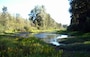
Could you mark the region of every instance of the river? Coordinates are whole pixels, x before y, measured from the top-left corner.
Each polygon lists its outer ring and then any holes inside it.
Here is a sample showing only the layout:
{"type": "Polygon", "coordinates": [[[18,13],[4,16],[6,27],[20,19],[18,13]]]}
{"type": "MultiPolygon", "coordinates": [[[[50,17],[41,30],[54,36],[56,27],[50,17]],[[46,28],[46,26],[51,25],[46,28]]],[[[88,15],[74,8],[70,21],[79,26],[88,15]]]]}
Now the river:
{"type": "Polygon", "coordinates": [[[57,40],[59,39],[59,40],[63,38],[67,38],[68,36],[67,35],[63,35],[54,33],[38,33],[34,35],[36,37],[41,39],[42,40],[47,43],[52,44],[57,46],[64,45],[64,44],[58,42],[57,40]]]}
{"type": "Polygon", "coordinates": [[[24,32],[20,32],[22,33],[15,34],[15,36],[19,36],[22,37],[27,38],[32,35],[35,37],[40,39],[49,44],[56,45],[56,46],[65,45],[63,44],[58,42],[58,38],[59,40],[63,38],[68,38],[68,36],[67,35],[63,35],[54,33],[49,33],[45,32],[41,33],[32,33],[24,32]]]}

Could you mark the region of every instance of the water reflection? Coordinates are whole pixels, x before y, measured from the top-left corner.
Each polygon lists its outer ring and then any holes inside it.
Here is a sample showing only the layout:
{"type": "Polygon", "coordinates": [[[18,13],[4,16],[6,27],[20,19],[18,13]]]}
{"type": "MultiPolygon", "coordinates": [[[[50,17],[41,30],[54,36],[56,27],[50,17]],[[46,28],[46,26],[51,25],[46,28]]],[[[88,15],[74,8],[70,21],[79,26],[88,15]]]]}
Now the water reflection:
{"type": "Polygon", "coordinates": [[[42,39],[44,42],[52,44],[58,46],[62,44],[58,43],[57,39],[58,41],[58,39],[67,38],[67,35],[63,35],[51,33],[37,33],[39,34],[35,34],[35,37],[42,39]]]}

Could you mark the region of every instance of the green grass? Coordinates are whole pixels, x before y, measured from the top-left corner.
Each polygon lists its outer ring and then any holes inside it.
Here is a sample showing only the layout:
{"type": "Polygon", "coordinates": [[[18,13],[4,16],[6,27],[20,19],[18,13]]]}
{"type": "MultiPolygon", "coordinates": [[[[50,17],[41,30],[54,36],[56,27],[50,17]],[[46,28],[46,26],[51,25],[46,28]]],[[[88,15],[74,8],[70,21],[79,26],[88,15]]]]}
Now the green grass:
{"type": "Polygon", "coordinates": [[[61,57],[90,57],[90,52],[82,51],[64,51],[64,55],[61,57]]]}
{"type": "MultiPolygon", "coordinates": [[[[25,38],[12,36],[13,34],[14,33],[1,34],[0,37],[0,57],[90,57],[90,33],[86,33],[80,34],[76,32],[71,32],[73,33],[69,33],[67,34],[72,34],[76,37],[72,38],[68,38],[60,40],[60,44],[61,43],[67,44],[64,46],[63,45],[61,46],[57,47],[46,44],[46,43],[39,39],[34,37],[25,38]],[[78,34],[80,35],[75,35],[78,34]]],[[[67,32],[65,31],[63,32],[61,33],[65,34],[64,32],[67,32]]]]}
{"type": "Polygon", "coordinates": [[[39,39],[38,39],[34,37],[25,38],[15,37],[8,35],[0,35],[0,57],[61,57],[61,56],[63,52],[63,50],[55,51],[57,50],[53,49],[55,48],[45,43],[39,39]]]}
{"type": "Polygon", "coordinates": [[[42,30],[34,29],[36,30],[32,30],[30,31],[34,33],[45,32],[54,32],[58,30],[61,30],[59,29],[50,29],[42,30]]]}
{"type": "Polygon", "coordinates": [[[77,31],[73,31],[61,30],[57,30],[56,33],[61,34],[65,34],[71,36],[80,36],[84,34],[85,33],[77,31]]]}
{"type": "Polygon", "coordinates": [[[90,57],[90,33],[85,33],[81,34],[77,33],[76,35],[76,32],[74,32],[70,34],[73,34],[74,37],[70,38],[72,37],[60,40],[60,44],[61,43],[67,44],[65,46],[61,46],[58,48],[63,49],[63,56],[61,57],[90,57]],[[75,35],[74,36],[74,34],[75,34],[75,35]],[[77,36],[77,34],[78,34],[78,35],[77,36]]]}

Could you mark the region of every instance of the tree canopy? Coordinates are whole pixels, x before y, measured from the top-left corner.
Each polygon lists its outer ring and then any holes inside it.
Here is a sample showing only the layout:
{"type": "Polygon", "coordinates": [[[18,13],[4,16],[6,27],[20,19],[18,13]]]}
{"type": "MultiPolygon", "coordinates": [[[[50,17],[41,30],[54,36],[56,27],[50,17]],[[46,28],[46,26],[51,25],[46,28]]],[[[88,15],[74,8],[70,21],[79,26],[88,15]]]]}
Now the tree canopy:
{"type": "Polygon", "coordinates": [[[70,4],[71,6],[70,10],[71,16],[71,23],[69,27],[68,26],[68,30],[75,31],[89,32],[90,32],[90,0],[70,0],[70,4]]]}
{"type": "Polygon", "coordinates": [[[35,25],[38,29],[45,29],[56,28],[60,28],[61,24],[60,26],[58,26],[59,24],[54,21],[55,20],[51,18],[50,14],[46,13],[45,8],[43,5],[41,6],[37,6],[33,9],[32,9],[30,14],[28,15],[30,16],[29,20],[31,20],[35,25]]]}

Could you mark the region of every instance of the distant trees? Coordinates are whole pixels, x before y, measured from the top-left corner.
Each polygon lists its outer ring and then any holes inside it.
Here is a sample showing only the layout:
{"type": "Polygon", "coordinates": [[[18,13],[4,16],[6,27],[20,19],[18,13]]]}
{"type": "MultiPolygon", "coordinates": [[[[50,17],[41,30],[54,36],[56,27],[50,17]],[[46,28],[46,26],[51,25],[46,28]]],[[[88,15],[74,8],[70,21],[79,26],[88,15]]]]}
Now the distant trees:
{"type": "Polygon", "coordinates": [[[33,10],[32,8],[30,15],[29,13],[30,18],[29,18],[35,25],[38,29],[46,29],[55,28],[53,29],[58,28],[57,24],[54,20],[54,18],[53,20],[47,12],[46,14],[45,7],[43,5],[41,6],[36,6],[33,10]]]}
{"type": "Polygon", "coordinates": [[[7,7],[3,7],[2,10],[2,12],[0,14],[0,32],[11,32],[24,31],[30,31],[31,25],[30,21],[28,20],[26,20],[19,16],[21,15],[17,14],[16,13],[16,17],[14,16],[10,16],[12,15],[8,13],[8,8],[7,7]]]}
{"type": "Polygon", "coordinates": [[[6,29],[4,30],[9,29],[5,27],[8,27],[8,22],[9,16],[8,18],[9,15],[7,11],[7,7],[3,7],[2,10],[4,12],[1,13],[0,20],[0,24],[3,30],[6,29]]]}
{"type": "Polygon", "coordinates": [[[90,0],[70,0],[70,4],[71,6],[70,11],[72,15],[71,16],[71,23],[69,27],[68,26],[68,30],[75,31],[89,32],[90,32],[90,0]]]}
{"type": "Polygon", "coordinates": [[[16,14],[16,16],[12,16],[9,12],[8,14],[8,8],[4,6],[2,9],[2,12],[0,12],[0,34],[2,32],[6,33],[7,32],[18,32],[29,31],[30,33],[31,30],[40,29],[40,30],[47,29],[60,29],[61,25],[62,24],[58,24],[58,23],[54,21],[55,20],[50,17],[50,14],[46,13],[45,8],[44,6],[37,6],[33,9],[31,11],[29,15],[31,17],[29,19],[25,19],[21,17],[19,13],[16,14]]]}
{"type": "Polygon", "coordinates": [[[3,14],[7,13],[7,7],[3,6],[5,7],[2,8],[3,14]]]}

